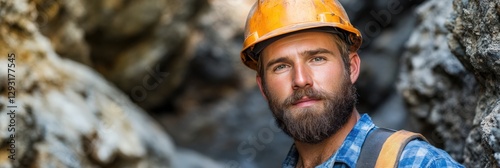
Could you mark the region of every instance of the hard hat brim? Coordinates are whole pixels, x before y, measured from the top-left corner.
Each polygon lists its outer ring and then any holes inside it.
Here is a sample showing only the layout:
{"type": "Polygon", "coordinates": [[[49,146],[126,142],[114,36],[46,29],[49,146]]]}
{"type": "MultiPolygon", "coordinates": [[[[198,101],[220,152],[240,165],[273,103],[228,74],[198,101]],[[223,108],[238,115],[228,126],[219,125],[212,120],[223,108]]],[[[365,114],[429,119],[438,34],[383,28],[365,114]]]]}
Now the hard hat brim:
{"type": "Polygon", "coordinates": [[[344,40],[351,40],[352,42],[350,49],[351,51],[355,51],[360,47],[361,43],[361,33],[356,29],[351,26],[351,27],[341,24],[331,23],[313,22],[307,23],[297,24],[285,27],[280,28],[272,31],[260,37],[259,35],[255,33],[248,36],[245,40],[244,44],[245,48],[242,48],[240,55],[243,63],[248,67],[254,70],[257,70],[257,62],[258,60],[257,55],[253,54],[254,47],[259,44],[267,40],[280,36],[285,36],[290,34],[296,32],[304,30],[326,27],[337,28],[344,31],[350,33],[352,37],[348,37],[344,40]]]}

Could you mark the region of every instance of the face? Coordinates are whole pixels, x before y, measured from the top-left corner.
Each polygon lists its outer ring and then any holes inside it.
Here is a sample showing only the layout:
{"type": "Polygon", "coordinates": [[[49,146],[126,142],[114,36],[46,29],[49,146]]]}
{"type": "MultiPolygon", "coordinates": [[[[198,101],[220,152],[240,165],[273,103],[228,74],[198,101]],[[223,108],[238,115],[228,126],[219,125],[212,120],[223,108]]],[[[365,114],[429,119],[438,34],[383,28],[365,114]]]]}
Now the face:
{"type": "Polygon", "coordinates": [[[336,132],[346,123],[352,112],[356,101],[356,93],[353,84],[357,78],[359,67],[359,56],[355,53],[349,54],[349,67],[345,67],[342,57],[336,43],[333,35],[321,32],[303,32],[284,37],[272,43],[264,49],[261,56],[263,69],[262,75],[257,76],[257,82],[268,102],[278,125],[286,133],[298,141],[309,143],[318,143],[329,137],[336,132]]]}

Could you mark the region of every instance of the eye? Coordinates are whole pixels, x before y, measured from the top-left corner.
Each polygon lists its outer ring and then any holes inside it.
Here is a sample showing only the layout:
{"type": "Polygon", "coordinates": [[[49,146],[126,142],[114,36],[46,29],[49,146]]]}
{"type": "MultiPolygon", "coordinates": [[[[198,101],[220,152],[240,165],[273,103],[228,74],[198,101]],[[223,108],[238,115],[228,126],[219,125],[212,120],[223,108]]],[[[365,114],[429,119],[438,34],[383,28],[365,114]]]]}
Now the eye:
{"type": "Polygon", "coordinates": [[[319,62],[327,60],[323,57],[315,57],[311,60],[314,62],[319,62]]]}
{"type": "Polygon", "coordinates": [[[274,68],[275,73],[276,72],[282,70],[288,67],[286,66],[288,65],[282,64],[279,65],[274,68]]]}

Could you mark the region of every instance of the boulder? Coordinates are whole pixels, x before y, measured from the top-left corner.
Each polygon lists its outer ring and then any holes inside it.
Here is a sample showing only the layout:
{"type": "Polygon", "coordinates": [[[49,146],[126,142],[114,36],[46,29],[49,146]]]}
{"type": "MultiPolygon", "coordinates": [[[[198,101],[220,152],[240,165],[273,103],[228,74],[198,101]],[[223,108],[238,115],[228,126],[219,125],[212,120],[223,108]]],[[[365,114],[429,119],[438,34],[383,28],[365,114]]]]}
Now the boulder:
{"type": "Polygon", "coordinates": [[[451,52],[448,46],[448,40],[447,36],[450,34],[445,25],[453,10],[451,1],[431,0],[420,6],[417,10],[419,23],[406,44],[406,50],[401,61],[402,65],[398,83],[398,89],[402,94],[406,103],[407,108],[410,113],[410,121],[407,126],[408,129],[423,133],[431,143],[449,152],[451,156],[459,162],[463,162],[463,151],[466,138],[471,129],[474,113],[475,103],[477,99],[477,84],[473,74],[466,70],[459,61],[451,52]]]}
{"type": "Polygon", "coordinates": [[[473,93],[477,96],[477,101],[475,101],[474,116],[468,120],[472,120],[472,125],[471,130],[466,140],[464,155],[464,165],[472,167],[500,167],[500,147],[499,140],[500,134],[499,130],[500,126],[500,47],[500,7],[497,0],[454,0],[453,5],[454,11],[449,23],[448,28],[452,33],[449,39],[449,46],[452,52],[467,70],[473,74],[478,84],[478,91],[473,93]]]}
{"type": "Polygon", "coordinates": [[[0,52],[2,56],[0,62],[0,67],[4,69],[0,73],[0,92],[0,145],[0,167],[184,167],[221,167],[219,163],[191,151],[176,148],[171,139],[155,121],[117,88],[88,66],[66,58],[62,58],[58,55],[51,39],[43,35],[35,22],[37,14],[36,1],[1,1],[0,6],[0,52]]]}

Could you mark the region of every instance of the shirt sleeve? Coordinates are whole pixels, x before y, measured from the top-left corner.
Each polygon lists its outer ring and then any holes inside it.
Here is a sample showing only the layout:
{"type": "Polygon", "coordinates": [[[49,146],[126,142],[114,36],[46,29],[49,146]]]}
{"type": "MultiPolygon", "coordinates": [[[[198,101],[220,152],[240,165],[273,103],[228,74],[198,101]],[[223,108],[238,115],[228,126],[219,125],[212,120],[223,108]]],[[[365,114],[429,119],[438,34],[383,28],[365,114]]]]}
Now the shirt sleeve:
{"type": "Polygon", "coordinates": [[[398,166],[400,168],[419,167],[433,168],[437,167],[442,168],[440,167],[457,168],[463,168],[463,166],[456,162],[449,154],[444,151],[433,146],[427,142],[419,139],[417,139],[409,142],[404,148],[399,161],[398,166]]]}

